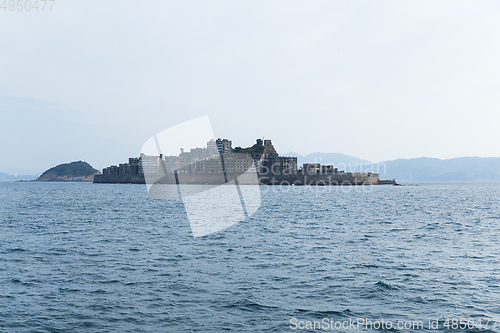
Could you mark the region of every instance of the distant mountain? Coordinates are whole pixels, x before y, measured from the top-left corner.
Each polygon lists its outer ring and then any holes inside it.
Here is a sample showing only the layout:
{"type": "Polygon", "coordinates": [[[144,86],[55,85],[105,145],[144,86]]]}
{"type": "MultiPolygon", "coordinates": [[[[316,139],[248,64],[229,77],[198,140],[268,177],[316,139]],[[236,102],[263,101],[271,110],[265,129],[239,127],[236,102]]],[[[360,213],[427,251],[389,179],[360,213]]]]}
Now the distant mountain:
{"type": "Polygon", "coordinates": [[[298,166],[301,167],[303,163],[317,163],[334,165],[343,171],[350,172],[359,172],[361,169],[366,172],[374,172],[379,173],[381,179],[395,179],[398,181],[500,181],[500,157],[483,158],[479,157],[465,157],[441,160],[443,159],[425,157],[409,159],[400,159],[387,161],[379,163],[374,163],[351,156],[337,153],[312,153],[305,156],[292,152],[289,152],[283,156],[297,156],[298,160],[298,166]]]}
{"type": "Polygon", "coordinates": [[[95,174],[100,174],[100,172],[92,167],[91,165],[86,162],[82,161],[78,161],[65,164],[61,164],[49,169],[42,174],[36,181],[69,181],[78,182],[85,181],[92,182],[95,174]]]}
{"type": "Polygon", "coordinates": [[[296,156],[297,158],[298,167],[301,167],[305,163],[320,163],[326,165],[334,165],[340,169],[346,171],[351,172],[360,171],[363,164],[373,164],[366,160],[359,159],[359,158],[339,153],[322,153],[318,152],[309,154],[304,156],[294,152],[290,152],[288,153],[282,155],[285,156],[296,156]]]}
{"type": "Polygon", "coordinates": [[[0,181],[10,181],[29,180],[33,180],[37,178],[37,176],[31,175],[11,175],[4,173],[0,173],[0,181]]]}
{"type": "Polygon", "coordinates": [[[42,170],[36,170],[20,168],[9,168],[5,169],[2,169],[1,168],[0,173],[2,173],[10,175],[16,175],[14,176],[21,175],[40,175],[42,172],[42,170]]]}
{"type": "Polygon", "coordinates": [[[379,163],[380,176],[387,179],[418,181],[473,181],[477,180],[490,181],[500,181],[500,157],[487,158],[475,157],[465,157],[442,160],[442,159],[422,157],[423,158],[405,159],[400,159],[379,163]],[[384,175],[384,169],[383,165],[385,165],[386,171],[384,175]]]}

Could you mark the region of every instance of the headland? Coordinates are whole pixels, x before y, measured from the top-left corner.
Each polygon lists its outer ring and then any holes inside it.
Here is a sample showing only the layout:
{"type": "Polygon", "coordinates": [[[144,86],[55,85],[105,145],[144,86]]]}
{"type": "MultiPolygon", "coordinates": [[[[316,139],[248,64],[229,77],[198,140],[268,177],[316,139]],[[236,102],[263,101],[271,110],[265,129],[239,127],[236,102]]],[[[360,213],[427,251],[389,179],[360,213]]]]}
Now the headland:
{"type": "Polygon", "coordinates": [[[77,161],[75,162],[61,164],[47,170],[39,177],[34,181],[55,182],[91,182],[94,180],[94,176],[100,174],[100,172],[92,167],[91,165],[86,162],[82,161],[77,161]]]}

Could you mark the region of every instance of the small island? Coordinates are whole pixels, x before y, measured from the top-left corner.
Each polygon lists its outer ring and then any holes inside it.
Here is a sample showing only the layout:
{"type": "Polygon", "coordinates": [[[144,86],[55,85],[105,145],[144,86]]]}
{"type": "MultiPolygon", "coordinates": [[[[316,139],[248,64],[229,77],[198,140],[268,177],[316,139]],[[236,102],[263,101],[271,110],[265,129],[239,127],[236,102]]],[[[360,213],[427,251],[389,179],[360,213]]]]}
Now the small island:
{"type": "Polygon", "coordinates": [[[39,177],[34,181],[55,182],[93,182],[94,179],[94,175],[101,173],[86,162],[82,161],[77,161],[75,162],[61,164],[47,170],[39,177]]]}
{"type": "Polygon", "coordinates": [[[329,185],[396,185],[396,180],[379,180],[379,174],[368,170],[357,172],[347,172],[340,170],[334,165],[323,165],[319,163],[305,163],[298,167],[297,156],[280,156],[269,139],[257,139],[254,145],[246,148],[238,147],[232,148],[232,140],[218,138],[207,141],[205,147],[192,147],[189,152],[180,146],[180,155],[148,155],[141,153],[140,157],[129,158],[129,162],[104,168],[102,174],[94,176],[94,183],[168,184],[207,184],[214,185],[225,184],[232,181],[241,185],[316,185],[320,186],[329,185]]]}

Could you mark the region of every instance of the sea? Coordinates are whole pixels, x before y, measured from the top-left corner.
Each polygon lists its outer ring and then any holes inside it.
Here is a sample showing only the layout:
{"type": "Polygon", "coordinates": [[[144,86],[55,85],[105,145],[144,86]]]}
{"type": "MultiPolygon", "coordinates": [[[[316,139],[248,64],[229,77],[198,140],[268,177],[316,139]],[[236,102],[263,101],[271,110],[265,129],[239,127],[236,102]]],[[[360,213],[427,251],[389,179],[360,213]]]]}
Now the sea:
{"type": "Polygon", "coordinates": [[[74,183],[2,182],[0,186],[0,332],[329,332],[500,332],[500,182],[430,183],[406,183],[402,186],[261,186],[262,206],[249,218],[224,230],[201,237],[193,237],[182,201],[166,201],[151,199],[145,185],[74,183]]]}

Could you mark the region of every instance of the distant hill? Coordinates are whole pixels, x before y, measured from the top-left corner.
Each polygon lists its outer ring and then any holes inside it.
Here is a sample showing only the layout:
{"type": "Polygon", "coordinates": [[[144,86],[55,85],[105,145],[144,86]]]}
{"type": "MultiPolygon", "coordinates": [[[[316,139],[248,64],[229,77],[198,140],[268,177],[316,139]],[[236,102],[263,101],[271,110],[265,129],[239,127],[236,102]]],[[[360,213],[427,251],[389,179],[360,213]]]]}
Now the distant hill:
{"type": "Polygon", "coordinates": [[[305,163],[319,163],[327,165],[334,165],[340,169],[348,172],[355,171],[361,171],[361,164],[372,164],[369,161],[360,159],[356,157],[351,156],[339,153],[322,153],[318,152],[309,154],[304,156],[293,152],[287,153],[282,156],[296,156],[297,158],[298,167],[300,167],[305,163]]]}
{"type": "Polygon", "coordinates": [[[12,167],[13,168],[0,169],[0,173],[4,173],[4,174],[17,176],[18,175],[40,175],[42,172],[42,170],[36,170],[20,168],[16,168],[12,167]]]}
{"type": "Polygon", "coordinates": [[[400,159],[379,163],[385,165],[387,172],[383,174],[383,167],[379,168],[383,177],[387,179],[418,181],[500,181],[500,157],[487,158],[475,157],[465,157],[442,160],[442,159],[422,157],[423,158],[405,159],[400,159]]]}
{"type": "Polygon", "coordinates": [[[95,174],[99,174],[100,172],[92,167],[91,165],[86,162],[82,161],[78,161],[65,164],[61,164],[47,170],[41,176],[36,179],[36,181],[87,181],[92,182],[95,174]]]}
{"type": "Polygon", "coordinates": [[[11,175],[4,173],[0,173],[0,181],[10,181],[29,180],[33,180],[37,178],[37,176],[31,175],[11,175]]]}
{"type": "Polygon", "coordinates": [[[387,161],[379,163],[374,163],[351,156],[337,153],[312,153],[305,156],[291,152],[282,155],[285,156],[297,156],[298,160],[298,166],[301,167],[303,163],[317,163],[334,165],[343,171],[350,172],[359,172],[362,164],[363,171],[380,173],[380,179],[395,179],[398,181],[500,181],[500,157],[480,158],[482,157],[464,157],[449,159],[443,159],[425,157],[409,159],[400,159],[387,161]]]}

